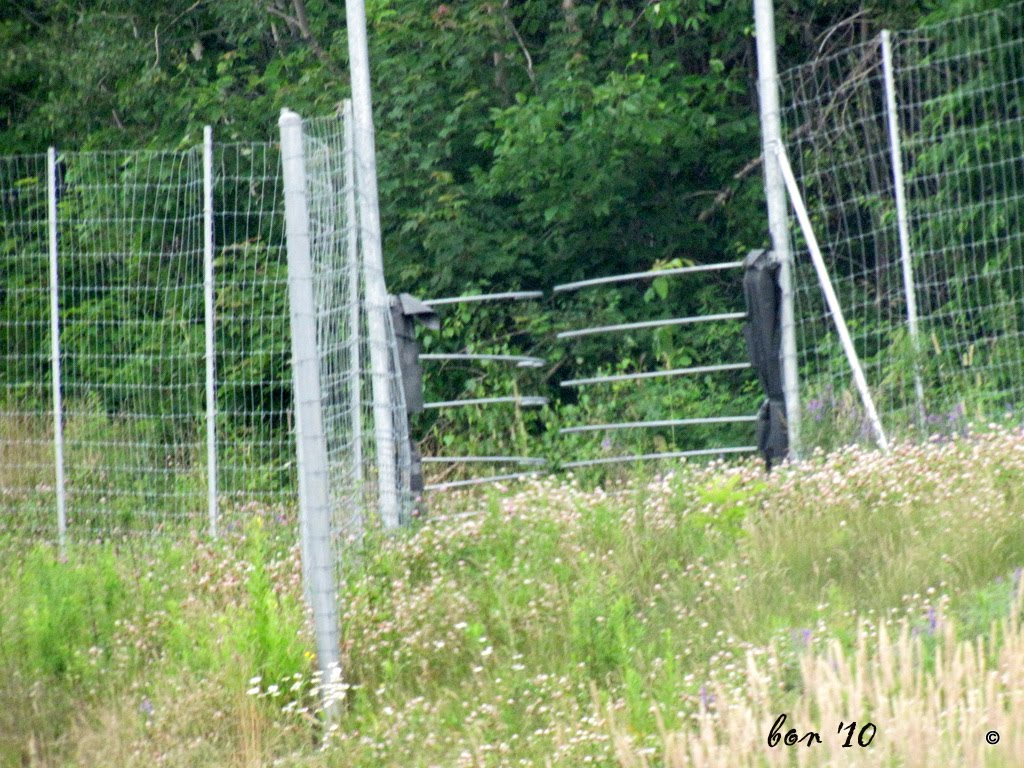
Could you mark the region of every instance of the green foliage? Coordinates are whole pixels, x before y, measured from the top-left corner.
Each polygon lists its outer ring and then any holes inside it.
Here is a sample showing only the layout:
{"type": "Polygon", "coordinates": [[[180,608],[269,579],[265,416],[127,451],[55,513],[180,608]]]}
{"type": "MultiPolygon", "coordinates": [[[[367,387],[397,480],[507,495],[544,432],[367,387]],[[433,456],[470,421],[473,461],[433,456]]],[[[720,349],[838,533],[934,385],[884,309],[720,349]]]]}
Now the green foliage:
{"type": "Polygon", "coordinates": [[[699,513],[693,514],[692,519],[695,524],[705,523],[714,530],[732,540],[736,539],[744,534],[744,524],[751,509],[751,500],[764,489],[764,485],[760,483],[742,485],[740,477],[734,475],[712,484],[698,490],[699,504],[714,510],[714,514],[710,516],[699,513]]]}
{"type": "Polygon", "coordinates": [[[12,606],[4,624],[5,651],[19,659],[24,669],[32,674],[56,679],[91,680],[97,672],[96,661],[110,658],[116,619],[125,611],[127,592],[116,569],[112,553],[103,554],[91,561],[72,564],[59,560],[49,547],[37,546],[29,552],[20,567],[19,579],[15,587],[18,603],[12,606]]]}
{"type": "Polygon", "coordinates": [[[628,667],[632,655],[634,639],[638,631],[633,609],[628,598],[615,590],[615,583],[607,584],[607,590],[593,594],[585,593],[578,595],[571,607],[571,643],[577,662],[584,664],[590,673],[599,679],[628,667]]]}
{"type": "Polygon", "coordinates": [[[233,632],[237,652],[251,664],[252,675],[260,677],[266,684],[280,684],[292,680],[295,674],[308,672],[310,655],[300,635],[304,620],[303,610],[295,595],[282,594],[276,587],[268,570],[268,561],[272,554],[271,542],[266,534],[261,520],[257,517],[248,526],[245,547],[245,555],[249,568],[246,584],[249,599],[246,613],[233,632]]]}

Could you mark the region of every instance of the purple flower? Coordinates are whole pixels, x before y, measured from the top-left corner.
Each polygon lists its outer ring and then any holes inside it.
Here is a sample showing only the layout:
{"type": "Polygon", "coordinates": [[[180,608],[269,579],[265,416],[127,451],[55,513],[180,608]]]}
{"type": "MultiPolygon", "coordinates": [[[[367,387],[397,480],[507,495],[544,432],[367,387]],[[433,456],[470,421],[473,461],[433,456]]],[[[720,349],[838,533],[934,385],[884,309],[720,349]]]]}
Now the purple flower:
{"type": "Polygon", "coordinates": [[[812,399],[806,404],[806,409],[808,412],[816,422],[820,422],[824,414],[824,402],[818,399],[812,399]]]}
{"type": "Polygon", "coordinates": [[[965,415],[965,409],[962,402],[958,402],[950,411],[947,418],[950,423],[954,423],[960,419],[965,415]]]}
{"type": "Polygon", "coordinates": [[[700,690],[700,701],[702,710],[706,710],[714,703],[715,697],[709,693],[705,683],[700,690]]]}
{"type": "Polygon", "coordinates": [[[929,624],[929,633],[934,634],[937,628],[937,615],[935,610],[933,606],[928,606],[927,616],[929,624]]]}

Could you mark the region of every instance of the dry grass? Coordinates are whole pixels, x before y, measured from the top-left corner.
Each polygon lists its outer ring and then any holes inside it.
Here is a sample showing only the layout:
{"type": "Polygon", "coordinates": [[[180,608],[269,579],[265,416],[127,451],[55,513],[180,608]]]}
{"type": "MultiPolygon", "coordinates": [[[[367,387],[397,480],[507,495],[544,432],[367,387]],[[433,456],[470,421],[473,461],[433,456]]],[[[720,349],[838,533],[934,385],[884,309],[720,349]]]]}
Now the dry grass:
{"type": "Polygon", "coordinates": [[[791,698],[780,694],[782,659],[774,646],[762,654],[750,652],[746,660],[746,678],[742,696],[721,685],[712,688],[712,705],[695,714],[691,728],[660,732],[661,748],[656,762],[610,717],[619,763],[624,768],[646,768],[654,764],[671,768],[742,768],[746,766],[904,766],[908,768],[1018,766],[1024,764],[1024,634],[1020,621],[1023,591],[1019,591],[1012,616],[993,628],[989,636],[957,641],[953,622],[938,618],[937,636],[918,631],[907,621],[901,621],[895,635],[885,625],[861,624],[855,648],[849,651],[833,638],[823,652],[808,652],[800,658],[800,692],[791,698]],[[821,743],[767,746],[772,725],[782,712],[788,717],[779,734],[784,737],[791,727],[802,737],[810,730],[819,734],[821,743]],[[989,744],[985,737],[991,732],[998,733],[998,744],[989,744]],[[846,729],[853,720],[857,725],[851,738],[846,729]],[[857,742],[861,737],[870,745],[862,749],[857,742]],[[872,738],[869,722],[877,728],[872,738]]]}

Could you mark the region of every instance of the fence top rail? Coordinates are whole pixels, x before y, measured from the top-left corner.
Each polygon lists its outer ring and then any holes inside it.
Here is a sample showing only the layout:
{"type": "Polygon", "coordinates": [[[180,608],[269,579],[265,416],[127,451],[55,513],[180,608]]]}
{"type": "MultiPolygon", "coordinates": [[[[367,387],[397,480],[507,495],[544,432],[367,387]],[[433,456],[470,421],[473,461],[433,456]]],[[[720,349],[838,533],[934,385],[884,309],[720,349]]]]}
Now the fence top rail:
{"type": "Polygon", "coordinates": [[[441,298],[426,300],[421,303],[431,307],[454,304],[506,300],[525,300],[543,298],[543,291],[520,291],[518,292],[506,292],[441,298]]]}
{"type": "Polygon", "coordinates": [[[597,326],[560,332],[556,334],[556,338],[565,339],[595,334],[620,332],[624,331],[708,322],[746,319],[748,315],[744,312],[734,312],[658,320],[636,322],[603,326],[597,326]]]}
{"type": "Polygon", "coordinates": [[[758,416],[739,416],[706,417],[648,421],[627,422],[581,425],[566,427],[559,430],[560,434],[567,434],[592,431],[604,431],[639,428],[653,428],[715,424],[755,422],[758,416]]]}
{"type": "Polygon", "coordinates": [[[572,468],[617,463],[626,463],[636,461],[707,456],[723,454],[749,453],[758,451],[757,446],[739,446],[731,447],[645,454],[618,456],[587,460],[568,462],[562,464],[562,468],[572,468]]]}
{"type": "Polygon", "coordinates": [[[543,466],[548,463],[546,459],[538,457],[512,456],[507,456],[496,455],[492,456],[459,456],[447,457],[441,456],[425,457],[421,458],[423,463],[443,463],[447,464],[466,463],[513,463],[525,465],[543,466]]]}
{"type": "Polygon", "coordinates": [[[752,367],[750,363],[728,363],[723,364],[674,369],[659,371],[592,377],[579,379],[567,380],[560,382],[560,386],[567,387],[646,379],[662,377],[689,375],[747,369],[752,367]]]}
{"type": "Polygon", "coordinates": [[[538,474],[541,470],[532,470],[524,472],[492,476],[434,484],[428,484],[424,486],[424,491],[436,491],[509,480],[515,480],[528,478],[538,474]]]}
{"type": "Polygon", "coordinates": [[[516,363],[518,367],[542,367],[546,361],[541,358],[523,355],[497,354],[469,353],[425,353],[419,355],[419,360],[436,361],[491,361],[516,363]]]}
{"type": "Polygon", "coordinates": [[[659,270],[654,270],[603,277],[558,285],[553,288],[554,293],[571,291],[594,286],[647,279],[653,279],[659,277],[738,268],[743,266],[743,261],[697,265],[659,270]]]}
{"type": "Polygon", "coordinates": [[[424,409],[436,409],[454,407],[508,403],[513,403],[522,407],[541,406],[546,405],[549,401],[548,397],[538,396],[504,396],[498,397],[468,399],[447,401],[428,402],[424,404],[424,409]]]}

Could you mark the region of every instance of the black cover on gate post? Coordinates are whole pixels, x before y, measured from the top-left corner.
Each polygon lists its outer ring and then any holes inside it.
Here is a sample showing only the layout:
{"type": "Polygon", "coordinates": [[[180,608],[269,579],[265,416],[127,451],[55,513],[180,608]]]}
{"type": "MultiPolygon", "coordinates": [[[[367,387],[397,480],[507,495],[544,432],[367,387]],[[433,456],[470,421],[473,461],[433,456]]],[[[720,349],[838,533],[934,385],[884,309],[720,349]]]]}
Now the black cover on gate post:
{"type": "Polygon", "coordinates": [[[778,283],[779,268],[768,251],[757,250],[749,253],[744,262],[745,272],[743,280],[748,319],[744,332],[752,365],[766,394],[766,399],[762,404],[757,415],[757,445],[765,460],[767,470],[784,459],[788,451],[788,437],[783,388],[781,357],[781,293],[778,283]]]}
{"type": "MultiPolygon", "coordinates": [[[[399,369],[404,395],[407,416],[422,411],[424,407],[422,368],[419,360],[420,346],[415,335],[415,324],[419,323],[433,330],[440,330],[440,320],[438,314],[430,307],[409,294],[404,293],[397,296],[391,296],[390,306],[398,353],[399,369]]],[[[410,461],[410,491],[417,496],[423,493],[424,487],[421,456],[416,440],[409,434],[410,461]]]]}

